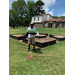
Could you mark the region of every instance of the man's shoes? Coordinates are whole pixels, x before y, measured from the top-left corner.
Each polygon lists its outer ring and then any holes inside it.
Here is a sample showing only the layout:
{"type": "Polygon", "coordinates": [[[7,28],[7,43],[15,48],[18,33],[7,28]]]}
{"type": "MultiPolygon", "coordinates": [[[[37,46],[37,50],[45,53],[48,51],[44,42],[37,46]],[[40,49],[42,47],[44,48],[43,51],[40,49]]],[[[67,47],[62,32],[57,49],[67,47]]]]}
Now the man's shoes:
{"type": "Polygon", "coordinates": [[[29,50],[28,48],[27,52],[31,51],[29,50]]]}
{"type": "Polygon", "coordinates": [[[36,51],[34,48],[33,51],[36,51]]]}

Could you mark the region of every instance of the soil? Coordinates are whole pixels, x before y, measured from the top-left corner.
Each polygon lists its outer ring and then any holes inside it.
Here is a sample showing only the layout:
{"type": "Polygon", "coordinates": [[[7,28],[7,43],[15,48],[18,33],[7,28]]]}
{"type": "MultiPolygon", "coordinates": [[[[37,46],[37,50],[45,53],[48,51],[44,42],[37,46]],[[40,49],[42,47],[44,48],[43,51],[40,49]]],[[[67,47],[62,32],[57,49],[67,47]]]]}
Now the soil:
{"type": "Polygon", "coordinates": [[[34,35],[37,36],[42,37],[47,35],[34,35]]]}
{"type": "Polygon", "coordinates": [[[20,37],[25,36],[25,34],[16,34],[12,36],[20,37]]]}
{"type": "Polygon", "coordinates": [[[45,38],[46,36],[47,35],[43,35],[39,34],[40,35],[35,35],[36,38],[45,38]]]}
{"type": "Polygon", "coordinates": [[[54,37],[59,38],[64,38],[64,36],[54,35],[54,37]]]}
{"type": "MultiPolygon", "coordinates": [[[[54,38],[50,38],[48,35],[46,38],[39,38],[41,39],[35,38],[36,43],[37,42],[38,42],[42,43],[51,41],[56,40],[54,38]]],[[[29,39],[27,38],[26,38],[27,40],[29,39]]]]}
{"type": "Polygon", "coordinates": [[[57,35],[50,35],[51,37],[60,38],[65,38],[65,36],[57,35]]]}

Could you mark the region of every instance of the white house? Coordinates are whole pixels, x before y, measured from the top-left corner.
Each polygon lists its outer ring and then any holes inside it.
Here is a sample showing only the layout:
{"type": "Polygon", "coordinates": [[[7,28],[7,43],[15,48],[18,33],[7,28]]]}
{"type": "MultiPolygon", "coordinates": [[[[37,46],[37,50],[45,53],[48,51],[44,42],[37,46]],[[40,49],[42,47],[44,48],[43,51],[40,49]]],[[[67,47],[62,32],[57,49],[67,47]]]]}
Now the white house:
{"type": "Polygon", "coordinates": [[[43,27],[43,21],[53,19],[51,15],[49,14],[40,14],[42,15],[37,15],[32,17],[31,22],[33,22],[35,25],[35,27],[43,27]]]}
{"type": "Polygon", "coordinates": [[[65,18],[64,20],[62,19],[53,19],[51,15],[49,14],[43,14],[34,16],[31,18],[31,22],[33,22],[35,27],[42,28],[46,28],[44,27],[51,28],[65,28],[65,18]]]}

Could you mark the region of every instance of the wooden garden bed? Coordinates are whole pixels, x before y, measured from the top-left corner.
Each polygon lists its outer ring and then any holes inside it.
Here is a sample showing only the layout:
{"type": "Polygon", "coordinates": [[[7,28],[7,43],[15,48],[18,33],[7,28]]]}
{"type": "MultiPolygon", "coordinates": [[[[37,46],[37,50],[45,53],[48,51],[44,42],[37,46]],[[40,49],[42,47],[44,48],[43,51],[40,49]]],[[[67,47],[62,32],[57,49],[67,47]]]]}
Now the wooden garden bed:
{"type": "Polygon", "coordinates": [[[38,34],[40,35],[35,35],[35,38],[40,38],[38,39],[42,38],[46,38],[46,35],[38,34]]]}
{"type": "Polygon", "coordinates": [[[55,35],[50,34],[49,37],[54,38],[58,41],[62,41],[65,40],[65,36],[55,35]]]}
{"type": "MultiPolygon", "coordinates": [[[[38,48],[42,48],[55,44],[56,43],[56,39],[54,39],[49,37],[45,37],[47,38],[42,38],[38,39],[40,38],[35,38],[35,46],[40,47],[38,48]]],[[[28,43],[28,38],[23,38],[23,42],[28,43]]]]}
{"type": "MultiPolygon", "coordinates": [[[[54,44],[58,41],[60,41],[65,40],[65,36],[55,35],[50,34],[48,37],[48,34],[40,33],[38,34],[40,35],[35,35],[35,46],[39,47],[40,48],[45,48],[46,47],[54,44]]],[[[15,35],[10,35],[10,37],[15,39],[18,40],[23,40],[21,41],[28,44],[28,37],[27,39],[26,34],[13,34],[15,35]]]]}
{"type": "Polygon", "coordinates": [[[26,34],[13,34],[15,35],[10,35],[10,37],[17,40],[22,40],[20,39],[26,38],[26,34]]]}

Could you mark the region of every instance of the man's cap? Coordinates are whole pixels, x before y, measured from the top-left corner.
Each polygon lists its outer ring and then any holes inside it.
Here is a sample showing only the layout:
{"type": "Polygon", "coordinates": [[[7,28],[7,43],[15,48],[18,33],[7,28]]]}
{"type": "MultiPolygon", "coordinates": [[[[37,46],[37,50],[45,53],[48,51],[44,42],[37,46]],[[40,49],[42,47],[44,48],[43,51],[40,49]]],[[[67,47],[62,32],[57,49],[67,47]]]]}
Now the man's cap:
{"type": "Polygon", "coordinates": [[[32,25],[33,25],[33,22],[29,23],[32,25]]]}

